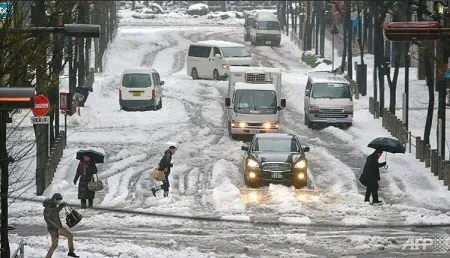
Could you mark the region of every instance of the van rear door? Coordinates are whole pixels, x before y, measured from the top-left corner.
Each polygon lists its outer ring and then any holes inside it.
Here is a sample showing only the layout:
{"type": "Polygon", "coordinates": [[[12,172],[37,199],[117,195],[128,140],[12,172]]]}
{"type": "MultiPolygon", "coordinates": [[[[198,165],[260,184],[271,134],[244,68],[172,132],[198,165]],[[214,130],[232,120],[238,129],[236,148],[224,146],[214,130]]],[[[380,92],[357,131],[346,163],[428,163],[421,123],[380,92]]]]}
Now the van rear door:
{"type": "Polygon", "coordinates": [[[152,84],[151,75],[146,73],[131,73],[129,74],[124,74],[122,80],[122,88],[121,86],[122,94],[122,99],[127,100],[146,100],[152,98],[152,88],[153,90],[152,84]]]}

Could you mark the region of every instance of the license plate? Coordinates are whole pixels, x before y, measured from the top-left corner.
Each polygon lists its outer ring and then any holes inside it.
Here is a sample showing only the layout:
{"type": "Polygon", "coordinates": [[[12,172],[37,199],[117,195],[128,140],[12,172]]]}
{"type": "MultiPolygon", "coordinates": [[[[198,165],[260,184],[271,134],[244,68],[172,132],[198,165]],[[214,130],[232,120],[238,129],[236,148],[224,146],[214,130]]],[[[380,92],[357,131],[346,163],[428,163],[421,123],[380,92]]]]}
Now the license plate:
{"type": "Polygon", "coordinates": [[[335,123],[336,121],[336,119],[332,118],[328,118],[327,121],[329,123],[335,123]]]}
{"type": "Polygon", "coordinates": [[[133,96],[137,97],[141,96],[141,92],[133,92],[133,96]]]}
{"type": "Polygon", "coordinates": [[[259,132],[259,130],[250,130],[250,134],[258,134],[259,132]]]}
{"type": "Polygon", "coordinates": [[[281,173],[272,173],[271,176],[272,178],[277,179],[282,179],[282,177],[283,177],[281,173]]]}
{"type": "Polygon", "coordinates": [[[271,44],[271,41],[266,41],[266,44],[271,44]]]}

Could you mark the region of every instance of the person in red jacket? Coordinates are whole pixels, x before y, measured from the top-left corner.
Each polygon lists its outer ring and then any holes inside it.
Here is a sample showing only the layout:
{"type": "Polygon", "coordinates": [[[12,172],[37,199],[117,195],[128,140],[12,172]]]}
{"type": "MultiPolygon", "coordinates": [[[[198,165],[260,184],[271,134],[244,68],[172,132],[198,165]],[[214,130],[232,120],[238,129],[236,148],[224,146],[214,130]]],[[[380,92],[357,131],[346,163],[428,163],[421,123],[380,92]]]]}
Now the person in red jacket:
{"type": "Polygon", "coordinates": [[[161,189],[165,190],[164,191],[164,197],[168,197],[169,189],[170,186],[169,181],[169,176],[171,167],[173,167],[173,164],[171,163],[172,157],[175,153],[177,149],[178,148],[174,146],[170,146],[169,149],[164,152],[164,156],[162,158],[159,163],[158,169],[163,172],[164,170],[165,178],[162,182],[162,186],[153,187],[151,190],[154,196],[156,197],[156,192],[161,189]]]}

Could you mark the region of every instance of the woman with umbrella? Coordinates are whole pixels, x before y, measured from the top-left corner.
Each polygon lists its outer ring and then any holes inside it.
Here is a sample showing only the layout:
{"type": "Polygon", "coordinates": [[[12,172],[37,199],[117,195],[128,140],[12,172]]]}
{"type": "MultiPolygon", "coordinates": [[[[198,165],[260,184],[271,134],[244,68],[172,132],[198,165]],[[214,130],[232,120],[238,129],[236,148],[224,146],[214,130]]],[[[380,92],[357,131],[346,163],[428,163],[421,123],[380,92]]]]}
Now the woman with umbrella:
{"type": "MultiPolygon", "coordinates": [[[[76,158],[80,160],[73,183],[76,185],[79,178],[78,193],[78,197],[81,201],[81,208],[86,210],[86,200],[88,200],[88,207],[91,208],[93,207],[93,200],[95,196],[95,191],[90,191],[88,188],[88,183],[94,180],[94,174],[97,174],[98,170],[95,163],[102,163],[97,157],[96,152],[92,151],[79,151],[76,158]]],[[[103,154],[97,153],[100,154],[102,158],[103,154]]]]}

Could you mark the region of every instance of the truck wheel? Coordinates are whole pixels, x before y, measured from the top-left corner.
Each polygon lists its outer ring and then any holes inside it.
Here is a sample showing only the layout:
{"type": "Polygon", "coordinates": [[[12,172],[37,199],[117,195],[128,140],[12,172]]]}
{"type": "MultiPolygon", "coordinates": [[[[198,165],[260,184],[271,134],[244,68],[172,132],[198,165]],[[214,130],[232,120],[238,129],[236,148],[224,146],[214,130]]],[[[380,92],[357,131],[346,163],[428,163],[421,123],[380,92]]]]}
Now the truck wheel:
{"type": "Polygon", "coordinates": [[[307,186],[307,183],[305,182],[301,182],[303,183],[294,183],[293,186],[297,189],[301,189],[307,186]]]}
{"type": "Polygon", "coordinates": [[[191,76],[193,80],[197,80],[199,79],[198,72],[196,68],[193,68],[191,72],[191,76]]]}
{"type": "Polygon", "coordinates": [[[216,81],[220,80],[219,75],[219,73],[217,69],[216,68],[213,72],[213,80],[217,80],[216,81]]]}

